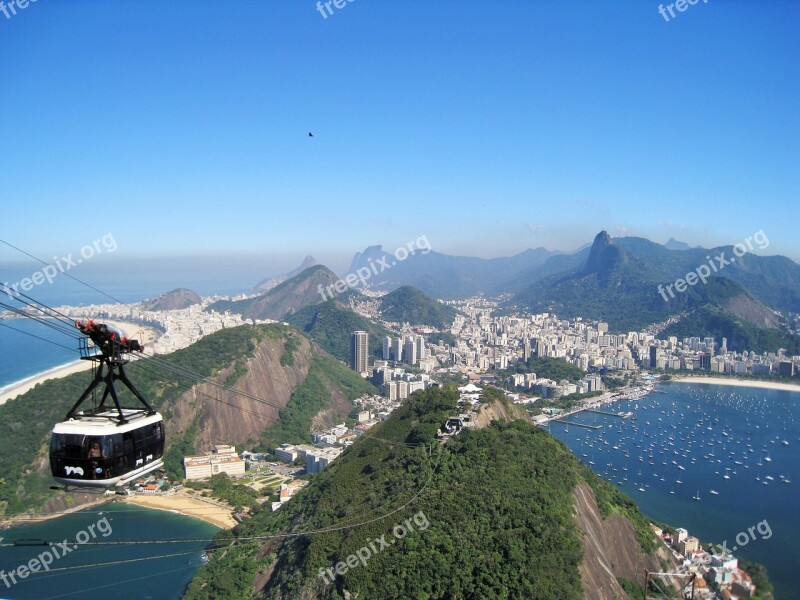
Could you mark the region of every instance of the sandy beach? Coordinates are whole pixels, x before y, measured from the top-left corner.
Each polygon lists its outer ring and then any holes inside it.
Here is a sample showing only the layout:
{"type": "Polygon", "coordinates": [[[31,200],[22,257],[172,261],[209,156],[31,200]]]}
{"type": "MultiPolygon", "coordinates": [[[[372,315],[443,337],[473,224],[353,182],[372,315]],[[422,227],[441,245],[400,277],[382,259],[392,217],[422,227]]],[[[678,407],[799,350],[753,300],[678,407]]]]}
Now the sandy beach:
{"type": "Polygon", "coordinates": [[[688,383],[714,385],[723,385],[741,387],[746,387],[797,392],[800,392],[800,385],[780,382],[776,382],[761,380],[753,380],[697,376],[683,376],[669,380],[678,383],[688,383]]]}
{"type": "Polygon", "coordinates": [[[160,495],[137,494],[130,496],[100,496],[95,500],[77,505],[68,509],[49,514],[29,514],[5,518],[0,521],[0,527],[7,527],[50,520],[69,514],[101,506],[110,502],[123,502],[157,510],[165,510],[200,519],[223,529],[232,529],[237,523],[232,516],[232,510],[215,500],[191,496],[182,490],[177,492],[160,495]]]}
{"type": "MultiPolygon", "coordinates": [[[[88,370],[92,367],[90,361],[77,359],[73,362],[53,368],[38,374],[34,375],[0,388],[0,405],[27,392],[40,383],[52,379],[62,378],[72,374],[88,370]]],[[[103,320],[108,324],[121,331],[124,335],[137,339],[146,345],[151,344],[159,334],[156,330],[136,324],[117,321],[103,320]]]]}
{"type": "Polygon", "coordinates": [[[124,497],[125,502],[149,508],[174,511],[187,516],[198,518],[224,529],[230,529],[237,524],[233,518],[230,509],[222,506],[215,501],[208,501],[196,496],[190,496],[182,490],[178,492],[164,495],[151,495],[139,494],[124,497]]]}
{"type": "Polygon", "coordinates": [[[89,361],[76,360],[74,362],[51,369],[8,385],[0,389],[0,405],[7,401],[27,392],[39,384],[50,379],[62,378],[77,372],[85,371],[90,369],[91,365],[89,361]]]}

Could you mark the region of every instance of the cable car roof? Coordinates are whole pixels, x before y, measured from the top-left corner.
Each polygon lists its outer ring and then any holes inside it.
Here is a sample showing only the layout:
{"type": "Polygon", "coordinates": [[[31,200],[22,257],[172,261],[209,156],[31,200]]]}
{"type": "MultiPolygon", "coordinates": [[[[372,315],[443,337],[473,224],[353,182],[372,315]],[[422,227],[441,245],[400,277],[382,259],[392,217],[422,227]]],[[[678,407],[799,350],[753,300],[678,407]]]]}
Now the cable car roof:
{"type": "Polygon", "coordinates": [[[116,410],[110,410],[91,416],[83,416],[56,424],[52,433],[59,434],[110,435],[118,433],[124,433],[135,430],[143,426],[163,421],[162,416],[158,413],[149,416],[140,409],[123,409],[124,416],[131,421],[124,424],[118,424],[114,421],[120,416],[116,410]]]}

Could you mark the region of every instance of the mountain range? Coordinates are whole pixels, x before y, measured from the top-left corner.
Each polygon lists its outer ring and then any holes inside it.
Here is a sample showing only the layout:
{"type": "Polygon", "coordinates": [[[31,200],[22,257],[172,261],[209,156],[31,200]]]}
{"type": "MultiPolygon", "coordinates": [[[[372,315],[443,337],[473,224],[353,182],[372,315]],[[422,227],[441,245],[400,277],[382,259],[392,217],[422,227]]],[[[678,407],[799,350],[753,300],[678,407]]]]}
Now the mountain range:
{"type": "Polygon", "coordinates": [[[390,266],[372,277],[368,281],[370,288],[390,291],[403,286],[412,286],[435,298],[444,299],[459,299],[483,293],[493,293],[505,290],[509,284],[529,272],[544,265],[545,261],[558,254],[542,248],[530,249],[513,256],[489,259],[448,255],[432,251],[425,253],[417,252],[400,261],[393,255],[384,251],[381,245],[367,247],[364,252],[356,253],[347,272],[356,273],[359,268],[369,268],[372,263],[385,264],[390,266]]]}
{"type": "Polygon", "coordinates": [[[780,311],[793,312],[800,309],[800,267],[783,257],[761,257],[749,253],[736,258],[733,248],[670,250],[641,238],[621,238],[614,240],[604,231],[597,235],[587,255],[570,268],[539,278],[517,292],[508,305],[536,312],[552,312],[564,318],[582,317],[606,321],[613,331],[639,330],[679,315],[686,320],[669,325],[663,335],[728,337],[728,347],[735,350],[774,351],[783,346],[792,354],[800,351],[799,338],[786,333],[785,318],[780,311]],[[675,286],[678,279],[688,279],[687,273],[698,273],[701,265],[711,274],[704,283],[695,275],[695,285],[675,286]],[[737,261],[720,268],[717,260],[710,262],[712,256],[737,261]]]}
{"type": "MultiPolygon", "coordinates": [[[[648,301],[660,298],[657,286],[671,284],[704,265],[717,265],[716,257],[723,253],[725,260],[737,259],[712,276],[734,281],[756,300],[778,311],[800,313],[800,265],[783,256],[760,256],[749,251],[741,257],[735,257],[733,245],[710,248],[694,247],[671,239],[665,246],[640,237],[621,237],[612,239],[604,231],[600,242],[613,247],[602,255],[602,264],[594,262],[587,267],[587,260],[598,261],[598,239],[580,250],[569,254],[552,252],[543,248],[530,249],[514,256],[490,259],[446,255],[432,251],[414,254],[369,279],[369,286],[381,290],[391,290],[410,284],[433,298],[456,299],[481,294],[493,295],[508,293],[518,295],[513,304],[522,306],[531,298],[541,296],[536,291],[536,284],[550,277],[565,279],[585,270],[585,274],[597,267],[606,268],[608,277],[618,261],[620,267],[626,266],[623,280],[632,275],[635,280],[655,283],[653,290],[646,294],[648,301]]],[[[380,246],[372,246],[354,256],[348,272],[355,272],[359,268],[381,259],[396,260],[380,246]]],[[[765,237],[760,244],[752,244],[750,250],[764,250],[769,244],[765,237]]],[[[542,287],[553,287],[548,281],[542,287]]],[[[661,313],[654,305],[652,312],[661,313]]],[[[555,303],[559,298],[547,298],[555,303]]]]}
{"type": "MultiPolygon", "coordinates": [[[[401,261],[378,246],[371,246],[354,256],[349,273],[357,273],[359,269],[371,269],[370,289],[390,292],[378,300],[381,319],[446,329],[455,315],[454,309],[433,299],[466,298],[478,294],[504,298],[502,309],[508,311],[551,312],[565,318],[580,317],[606,321],[613,332],[640,330],[671,320],[663,335],[726,337],[732,350],[774,351],[782,347],[790,353],[800,353],[800,338],[789,333],[787,317],[800,312],[800,266],[784,256],[761,256],[731,245],[705,249],[670,240],[669,247],[636,237],[611,238],[604,230],[586,247],[572,254],[555,253],[538,247],[510,257],[491,259],[451,256],[431,251],[412,253],[401,261]],[[376,264],[389,265],[377,274],[371,267],[376,264]]],[[[337,295],[333,287],[344,280],[320,264],[303,270],[264,293],[244,300],[216,302],[208,309],[237,311],[246,318],[288,320],[308,332],[323,314],[330,323],[333,310],[341,321],[353,324],[359,321],[341,311],[350,311],[350,297],[358,291],[352,287],[337,295]],[[333,294],[334,304],[318,308],[333,294]]],[[[749,249],[765,249],[769,240],[755,236],[756,245],[749,249]]],[[[341,341],[328,348],[341,357],[341,341]]],[[[329,339],[339,339],[341,331],[329,339]]]]}

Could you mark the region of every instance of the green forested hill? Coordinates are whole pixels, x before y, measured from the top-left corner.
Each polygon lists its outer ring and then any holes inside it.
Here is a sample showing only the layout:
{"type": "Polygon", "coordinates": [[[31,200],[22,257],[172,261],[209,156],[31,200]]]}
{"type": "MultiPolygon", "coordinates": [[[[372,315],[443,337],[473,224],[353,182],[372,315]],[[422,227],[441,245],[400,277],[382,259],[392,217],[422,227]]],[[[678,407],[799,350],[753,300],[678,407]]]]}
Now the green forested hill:
{"type": "MultiPolygon", "coordinates": [[[[782,287],[773,294],[759,293],[759,285],[765,285],[766,274],[774,277],[773,261],[750,255],[738,264],[707,278],[706,282],[686,287],[685,291],[669,294],[666,287],[705,262],[686,262],[698,258],[696,250],[671,251],[645,240],[625,238],[613,243],[606,232],[601,232],[596,238],[585,263],[581,266],[537,280],[520,292],[514,300],[515,304],[534,312],[552,312],[563,318],[583,317],[608,322],[613,331],[622,332],[641,329],[680,314],[689,315],[682,322],[672,326],[664,335],[728,337],[728,347],[738,351],[776,351],[779,347],[796,348],[800,341],[779,327],[779,320],[770,309],[755,298],[790,297],[790,293],[782,287]],[[758,277],[744,277],[752,271],[758,271],[758,277]],[[753,286],[747,290],[739,280],[753,286]]],[[[795,269],[789,269],[788,289],[792,288],[795,269]]]]}
{"type": "Polygon", "coordinates": [[[260,449],[267,451],[284,443],[304,443],[308,442],[312,421],[315,415],[324,410],[331,404],[331,389],[338,388],[351,402],[363,394],[373,394],[377,392],[376,388],[357,373],[349,369],[329,355],[321,353],[312,355],[311,363],[307,377],[295,390],[286,406],[279,413],[279,420],[267,429],[262,436],[260,449]]]}
{"type": "Polygon", "coordinates": [[[322,265],[314,265],[280,284],[261,295],[241,300],[222,300],[209,305],[206,310],[214,310],[220,312],[228,311],[240,314],[247,318],[280,320],[306,307],[322,302],[325,288],[336,283],[338,279],[334,273],[322,265]]]}
{"type": "Polygon", "coordinates": [[[416,394],[386,421],[361,438],[293,500],[275,513],[262,512],[220,537],[219,549],[191,583],[185,598],[234,600],[254,597],[323,599],[360,598],[475,598],[582,599],[579,569],[583,555],[579,532],[573,516],[573,490],[580,481],[588,481],[599,492],[598,499],[605,514],[615,512],[632,518],[644,547],[653,548],[646,522],[633,503],[582,466],[564,445],[527,422],[495,423],[485,429],[464,432],[442,447],[433,438],[437,426],[454,410],[457,393],[436,388],[416,394]],[[382,536],[391,543],[331,582],[320,577],[320,571],[334,566],[382,536]],[[409,519],[418,527],[399,540],[393,528],[409,519]]]}
{"type": "Polygon", "coordinates": [[[413,325],[426,325],[441,329],[448,329],[452,324],[457,312],[453,307],[439,303],[416,288],[409,286],[403,286],[381,298],[381,309],[383,318],[388,321],[399,322],[407,322],[413,325]]]}
{"type": "Polygon", "coordinates": [[[380,356],[382,346],[381,341],[383,337],[390,334],[385,328],[372,322],[353,311],[337,299],[332,299],[320,304],[306,307],[294,314],[286,316],[285,320],[308,334],[315,342],[332,355],[347,363],[350,359],[350,336],[353,331],[361,330],[369,332],[369,341],[370,353],[375,356],[380,356]]]}

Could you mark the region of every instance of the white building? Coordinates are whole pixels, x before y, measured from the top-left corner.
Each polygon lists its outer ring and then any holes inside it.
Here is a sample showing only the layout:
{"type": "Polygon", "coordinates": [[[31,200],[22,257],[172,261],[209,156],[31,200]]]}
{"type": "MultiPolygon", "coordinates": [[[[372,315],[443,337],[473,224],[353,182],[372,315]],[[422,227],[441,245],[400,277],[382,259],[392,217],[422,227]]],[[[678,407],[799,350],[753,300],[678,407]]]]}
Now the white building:
{"type": "Polygon", "coordinates": [[[316,474],[321,472],[334,460],[342,453],[343,449],[341,448],[326,448],[324,449],[316,449],[313,451],[309,451],[306,455],[306,472],[309,474],[316,474]]]}
{"type": "Polygon", "coordinates": [[[199,456],[184,456],[185,476],[187,480],[193,480],[204,479],[222,473],[226,473],[230,476],[235,477],[243,476],[245,472],[245,461],[237,455],[233,446],[220,446],[215,447],[214,452],[199,456]]]}

